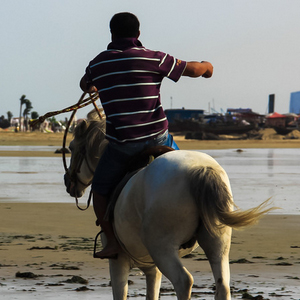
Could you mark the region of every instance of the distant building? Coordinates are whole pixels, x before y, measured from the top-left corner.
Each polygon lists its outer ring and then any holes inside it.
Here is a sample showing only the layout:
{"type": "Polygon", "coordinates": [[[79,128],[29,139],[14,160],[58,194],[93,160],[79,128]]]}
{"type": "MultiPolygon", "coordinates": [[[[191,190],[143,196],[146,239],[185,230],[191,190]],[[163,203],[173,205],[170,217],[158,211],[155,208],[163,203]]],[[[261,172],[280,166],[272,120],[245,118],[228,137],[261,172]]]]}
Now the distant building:
{"type": "Polygon", "coordinates": [[[251,108],[228,108],[226,113],[232,116],[237,116],[242,119],[252,124],[262,124],[263,122],[264,116],[261,115],[255,112],[253,112],[251,108]]]}
{"type": "Polygon", "coordinates": [[[286,123],[286,116],[278,113],[276,112],[273,113],[266,116],[266,121],[265,126],[268,127],[285,127],[286,123]]]}
{"type": "Polygon", "coordinates": [[[189,120],[201,120],[204,116],[204,110],[194,109],[187,109],[181,108],[183,109],[166,109],[165,112],[167,118],[169,123],[169,127],[170,131],[176,131],[180,130],[182,121],[189,120]]]}
{"type": "Polygon", "coordinates": [[[290,107],[289,111],[290,113],[294,113],[298,115],[300,114],[300,91],[296,92],[292,92],[290,98],[290,107]]]}
{"type": "Polygon", "coordinates": [[[180,109],[167,109],[166,108],[165,113],[170,124],[171,123],[175,121],[173,120],[177,120],[192,119],[190,118],[196,119],[200,119],[203,115],[204,114],[204,110],[194,109],[187,109],[184,108],[180,109]]]}
{"type": "Polygon", "coordinates": [[[270,114],[274,112],[275,106],[275,94],[271,94],[270,93],[269,98],[268,113],[270,114]]]}

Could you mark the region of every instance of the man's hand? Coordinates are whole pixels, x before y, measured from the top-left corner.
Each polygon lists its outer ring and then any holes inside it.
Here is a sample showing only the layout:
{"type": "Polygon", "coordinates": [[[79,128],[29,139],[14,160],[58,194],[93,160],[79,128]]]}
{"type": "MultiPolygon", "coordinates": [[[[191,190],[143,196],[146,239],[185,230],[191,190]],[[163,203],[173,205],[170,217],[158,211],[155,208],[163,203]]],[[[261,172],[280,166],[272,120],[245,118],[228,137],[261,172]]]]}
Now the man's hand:
{"type": "Polygon", "coordinates": [[[201,76],[205,78],[209,78],[212,76],[213,72],[213,68],[212,64],[206,61],[199,62],[193,61],[191,62],[187,62],[187,64],[186,68],[183,73],[183,76],[194,77],[199,77],[201,76]]]}
{"type": "Polygon", "coordinates": [[[89,90],[86,92],[90,94],[98,91],[96,87],[95,86],[91,86],[87,89],[89,90]]]}
{"type": "Polygon", "coordinates": [[[201,76],[205,78],[210,78],[212,76],[213,72],[213,67],[211,63],[204,61],[200,62],[204,64],[207,66],[207,71],[201,76]]]}
{"type": "Polygon", "coordinates": [[[84,75],[81,80],[80,83],[80,87],[84,92],[89,93],[97,92],[97,88],[96,87],[92,85],[88,85],[87,83],[86,76],[84,75]]]}

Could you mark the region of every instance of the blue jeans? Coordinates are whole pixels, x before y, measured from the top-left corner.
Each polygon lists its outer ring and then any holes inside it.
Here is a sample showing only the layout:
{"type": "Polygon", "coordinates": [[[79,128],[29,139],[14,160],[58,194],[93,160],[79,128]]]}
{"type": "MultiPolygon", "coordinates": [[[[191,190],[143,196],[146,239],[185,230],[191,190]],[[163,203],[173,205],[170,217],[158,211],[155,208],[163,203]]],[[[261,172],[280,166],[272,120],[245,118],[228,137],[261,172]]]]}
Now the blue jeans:
{"type": "Polygon", "coordinates": [[[121,144],[110,142],[107,147],[100,159],[96,168],[92,184],[92,190],[101,195],[105,196],[111,193],[112,191],[124,176],[126,174],[128,162],[136,155],[143,151],[145,149],[155,146],[165,145],[173,148],[176,150],[180,150],[167,130],[166,132],[160,135],[154,139],[141,142],[136,142],[121,144]]]}

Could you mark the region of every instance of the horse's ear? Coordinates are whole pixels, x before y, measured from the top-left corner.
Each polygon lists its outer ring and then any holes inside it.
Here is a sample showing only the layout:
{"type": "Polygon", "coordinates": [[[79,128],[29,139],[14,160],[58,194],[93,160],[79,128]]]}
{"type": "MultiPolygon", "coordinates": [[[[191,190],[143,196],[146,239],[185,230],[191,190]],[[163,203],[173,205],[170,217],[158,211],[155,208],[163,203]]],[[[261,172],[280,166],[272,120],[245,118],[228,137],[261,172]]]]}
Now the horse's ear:
{"type": "Polygon", "coordinates": [[[98,110],[94,109],[87,114],[87,120],[90,121],[98,121],[105,118],[105,115],[104,110],[101,106],[101,108],[98,108],[98,110]]]}
{"type": "Polygon", "coordinates": [[[88,125],[86,120],[84,118],[77,127],[76,130],[79,136],[81,136],[86,132],[88,125]]]}

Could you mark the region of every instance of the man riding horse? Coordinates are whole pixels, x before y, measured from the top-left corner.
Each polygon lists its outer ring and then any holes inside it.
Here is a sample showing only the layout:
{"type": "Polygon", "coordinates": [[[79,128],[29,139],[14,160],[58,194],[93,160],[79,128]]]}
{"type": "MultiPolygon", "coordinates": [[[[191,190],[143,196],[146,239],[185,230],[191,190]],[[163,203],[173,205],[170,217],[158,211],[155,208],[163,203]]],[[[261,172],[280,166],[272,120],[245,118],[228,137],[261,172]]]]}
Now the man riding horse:
{"type": "Polygon", "coordinates": [[[128,161],[137,154],[150,147],[161,145],[166,145],[178,149],[171,136],[168,132],[168,122],[161,104],[160,95],[160,87],[164,76],[177,82],[181,76],[211,78],[213,71],[213,66],[208,62],[204,61],[200,62],[194,61],[188,62],[177,59],[163,52],[150,50],[144,47],[138,39],[140,34],[139,27],[139,21],[136,16],[130,13],[125,12],[114,15],[110,22],[110,28],[112,41],[105,50],[95,57],[88,65],[85,73],[80,82],[81,89],[85,92],[93,92],[98,91],[102,105],[106,115],[106,137],[109,143],[96,168],[92,185],[94,210],[98,221],[107,238],[107,244],[103,250],[94,255],[98,258],[115,258],[121,249],[114,235],[112,224],[104,218],[108,203],[109,196],[116,185],[125,174],[128,161]]]}

